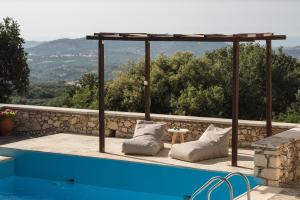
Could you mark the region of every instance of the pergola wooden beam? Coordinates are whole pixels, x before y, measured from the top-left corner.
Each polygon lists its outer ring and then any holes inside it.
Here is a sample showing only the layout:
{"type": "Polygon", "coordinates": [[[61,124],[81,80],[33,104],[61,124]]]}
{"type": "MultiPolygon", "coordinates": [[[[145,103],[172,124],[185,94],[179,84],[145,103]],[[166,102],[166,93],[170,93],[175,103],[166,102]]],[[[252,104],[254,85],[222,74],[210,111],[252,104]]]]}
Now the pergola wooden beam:
{"type": "Polygon", "coordinates": [[[157,34],[137,33],[94,33],[94,35],[87,36],[87,39],[96,40],[100,39],[103,40],[116,40],[139,41],[192,41],[196,41],[219,42],[233,42],[237,40],[241,42],[252,42],[258,40],[279,40],[286,39],[286,35],[275,35],[272,33],[245,33],[229,35],[221,34],[157,34]]]}
{"type": "Polygon", "coordinates": [[[240,42],[251,42],[265,40],[266,42],[266,119],[266,136],[272,136],[272,46],[271,44],[272,40],[282,40],[286,39],[286,35],[275,35],[272,33],[243,33],[230,35],[218,34],[158,34],[136,33],[95,33],[86,37],[89,40],[99,40],[99,46],[98,50],[99,56],[98,64],[99,86],[99,152],[105,152],[105,126],[104,103],[104,46],[103,41],[106,40],[133,41],[145,41],[145,73],[144,90],[145,112],[145,120],[151,120],[150,111],[151,107],[150,88],[150,72],[151,68],[150,59],[150,41],[183,41],[206,42],[233,42],[233,63],[232,96],[232,165],[237,167],[238,155],[237,149],[238,145],[238,128],[239,106],[239,68],[240,42]]]}

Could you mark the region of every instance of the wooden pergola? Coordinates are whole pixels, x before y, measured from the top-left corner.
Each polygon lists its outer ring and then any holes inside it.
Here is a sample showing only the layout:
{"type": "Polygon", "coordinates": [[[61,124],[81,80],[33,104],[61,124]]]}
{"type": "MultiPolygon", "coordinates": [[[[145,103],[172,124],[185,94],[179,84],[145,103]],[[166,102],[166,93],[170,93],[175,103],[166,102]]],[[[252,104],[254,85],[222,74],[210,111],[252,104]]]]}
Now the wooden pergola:
{"type": "Polygon", "coordinates": [[[151,67],[150,62],[150,41],[180,41],[203,42],[233,42],[233,66],[232,71],[233,75],[232,86],[232,166],[237,166],[238,151],[238,127],[239,105],[239,68],[240,42],[245,42],[266,41],[266,136],[272,136],[272,40],[286,40],[286,35],[276,35],[272,33],[246,33],[229,35],[219,34],[158,34],[136,33],[113,33],[103,32],[101,33],[95,33],[86,37],[89,40],[98,40],[98,64],[99,86],[99,152],[105,152],[105,135],[104,92],[104,41],[107,40],[130,41],[141,41],[145,42],[145,69],[144,94],[145,120],[151,120],[150,111],[151,104],[150,95],[150,71],[151,67]]]}

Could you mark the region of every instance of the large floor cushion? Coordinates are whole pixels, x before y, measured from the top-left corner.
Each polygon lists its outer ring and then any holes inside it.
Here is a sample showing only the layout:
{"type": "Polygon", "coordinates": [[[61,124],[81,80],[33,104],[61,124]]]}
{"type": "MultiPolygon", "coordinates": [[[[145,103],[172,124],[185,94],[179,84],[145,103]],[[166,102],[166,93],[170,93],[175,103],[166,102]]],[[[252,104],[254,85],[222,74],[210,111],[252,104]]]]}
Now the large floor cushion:
{"type": "Polygon", "coordinates": [[[164,129],[165,124],[153,122],[151,121],[146,121],[138,120],[136,125],[134,134],[132,139],[129,139],[123,142],[122,148],[122,152],[126,154],[139,155],[156,155],[164,146],[162,140],[164,129]]]}
{"type": "Polygon", "coordinates": [[[215,158],[226,157],[228,156],[229,140],[229,136],[231,132],[231,128],[220,128],[210,125],[200,138],[196,141],[188,142],[180,144],[174,144],[169,152],[169,156],[175,159],[177,159],[191,162],[195,162],[203,160],[211,159],[215,158]]]}

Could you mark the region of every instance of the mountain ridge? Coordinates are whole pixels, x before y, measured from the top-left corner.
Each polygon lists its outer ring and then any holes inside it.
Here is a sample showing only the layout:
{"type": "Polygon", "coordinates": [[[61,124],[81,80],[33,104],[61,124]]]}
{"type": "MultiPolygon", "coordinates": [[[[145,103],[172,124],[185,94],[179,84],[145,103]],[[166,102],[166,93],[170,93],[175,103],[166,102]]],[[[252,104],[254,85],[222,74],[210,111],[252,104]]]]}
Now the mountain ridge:
{"type": "MultiPolygon", "coordinates": [[[[44,42],[28,41],[24,47],[28,54],[28,63],[31,70],[30,77],[31,81],[43,82],[72,81],[79,79],[84,73],[93,72],[97,72],[98,49],[96,41],[87,40],[84,38],[71,39],[67,38],[62,38],[60,39],[44,42]]],[[[105,41],[105,77],[108,79],[112,79],[115,71],[119,70],[121,66],[130,61],[144,58],[144,43],[135,41],[105,41]]],[[[179,51],[188,51],[193,53],[196,55],[203,55],[205,52],[220,48],[229,46],[229,44],[221,42],[172,42],[151,42],[151,59],[155,58],[159,54],[163,53],[167,55],[171,55],[179,51]]],[[[300,60],[300,46],[282,48],[284,52],[300,60]]]]}
{"type": "MultiPolygon", "coordinates": [[[[81,77],[82,74],[89,72],[97,72],[97,61],[98,57],[96,41],[87,40],[84,38],[71,39],[67,38],[63,38],[55,40],[41,43],[37,45],[25,48],[28,53],[28,61],[31,71],[30,79],[33,81],[49,82],[58,81],[71,81],[76,80],[81,77]]],[[[106,67],[105,76],[109,79],[113,78],[113,72],[119,69],[122,65],[126,64],[129,60],[135,60],[143,58],[144,54],[144,43],[135,41],[131,42],[127,41],[105,41],[105,63],[106,67]]],[[[228,43],[198,42],[151,42],[151,57],[153,58],[162,53],[167,55],[171,55],[179,51],[189,51],[197,55],[203,55],[205,52],[228,46],[228,43]]]]}

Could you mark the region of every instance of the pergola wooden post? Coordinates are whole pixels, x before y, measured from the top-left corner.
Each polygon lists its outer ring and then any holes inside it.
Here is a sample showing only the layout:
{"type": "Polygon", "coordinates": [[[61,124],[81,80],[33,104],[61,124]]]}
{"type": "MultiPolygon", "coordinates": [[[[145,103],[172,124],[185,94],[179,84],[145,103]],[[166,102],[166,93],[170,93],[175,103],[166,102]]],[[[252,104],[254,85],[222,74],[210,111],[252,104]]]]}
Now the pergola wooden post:
{"type": "Polygon", "coordinates": [[[233,42],[233,64],[232,95],[232,166],[237,166],[238,156],[237,158],[238,140],[238,128],[239,106],[239,46],[240,42],[252,42],[260,40],[265,40],[266,42],[266,86],[266,130],[267,136],[272,135],[272,51],[271,40],[282,40],[286,39],[286,35],[275,35],[272,33],[247,33],[230,35],[216,34],[157,34],[135,33],[94,33],[94,35],[88,35],[87,40],[99,40],[99,46],[98,50],[99,56],[98,65],[99,87],[99,152],[105,152],[105,126],[104,103],[104,46],[103,41],[106,40],[131,41],[141,41],[145,42],[145,73],[144,90],[145,112],[145,120],[151,120],[150,113],[151,106],[150,91],[150,72],[151,68],[150,63],[150,41],[181,41],[204,42],[233,42]]]}
{"type": "Polygon", "coordinates": [[[267,137],[272,136],[272,49],[271,40],[266,40],[266,135],[269,136],[267,137]]]}
{"type": "Polygon", "coordinates": [[[151,102],[150,89],[150,72],[151,68],[150,63],[150,43],[147,39],[145,42],[145,71],[144,78],[145,76],[144,87],[144,100],[145,116],[145,120],[149,121],[151,120],[150,115],[151,102]]]}
{"type": "Polygon", "coordinates": [[[233,70],[232,89],[232,166],[237,166],[237,162],[238,152],[237,153],[238,145],[237,147],[238,141],[238,127],[239,107],[239,56],[240,54],[239,41],[234,41],[233,44],[233,70]]]}
{"type": "Polygon", "coordinates": [[[98,54],[99,52],[98,59],[98,85],[99,101],[98,99],[99,109],[99,151],[101,152],[105,152],[105,116],[104,111],[105,113],[104,102],[104,45],[102,40],[99,40],[98,43],[98,54]]]}

